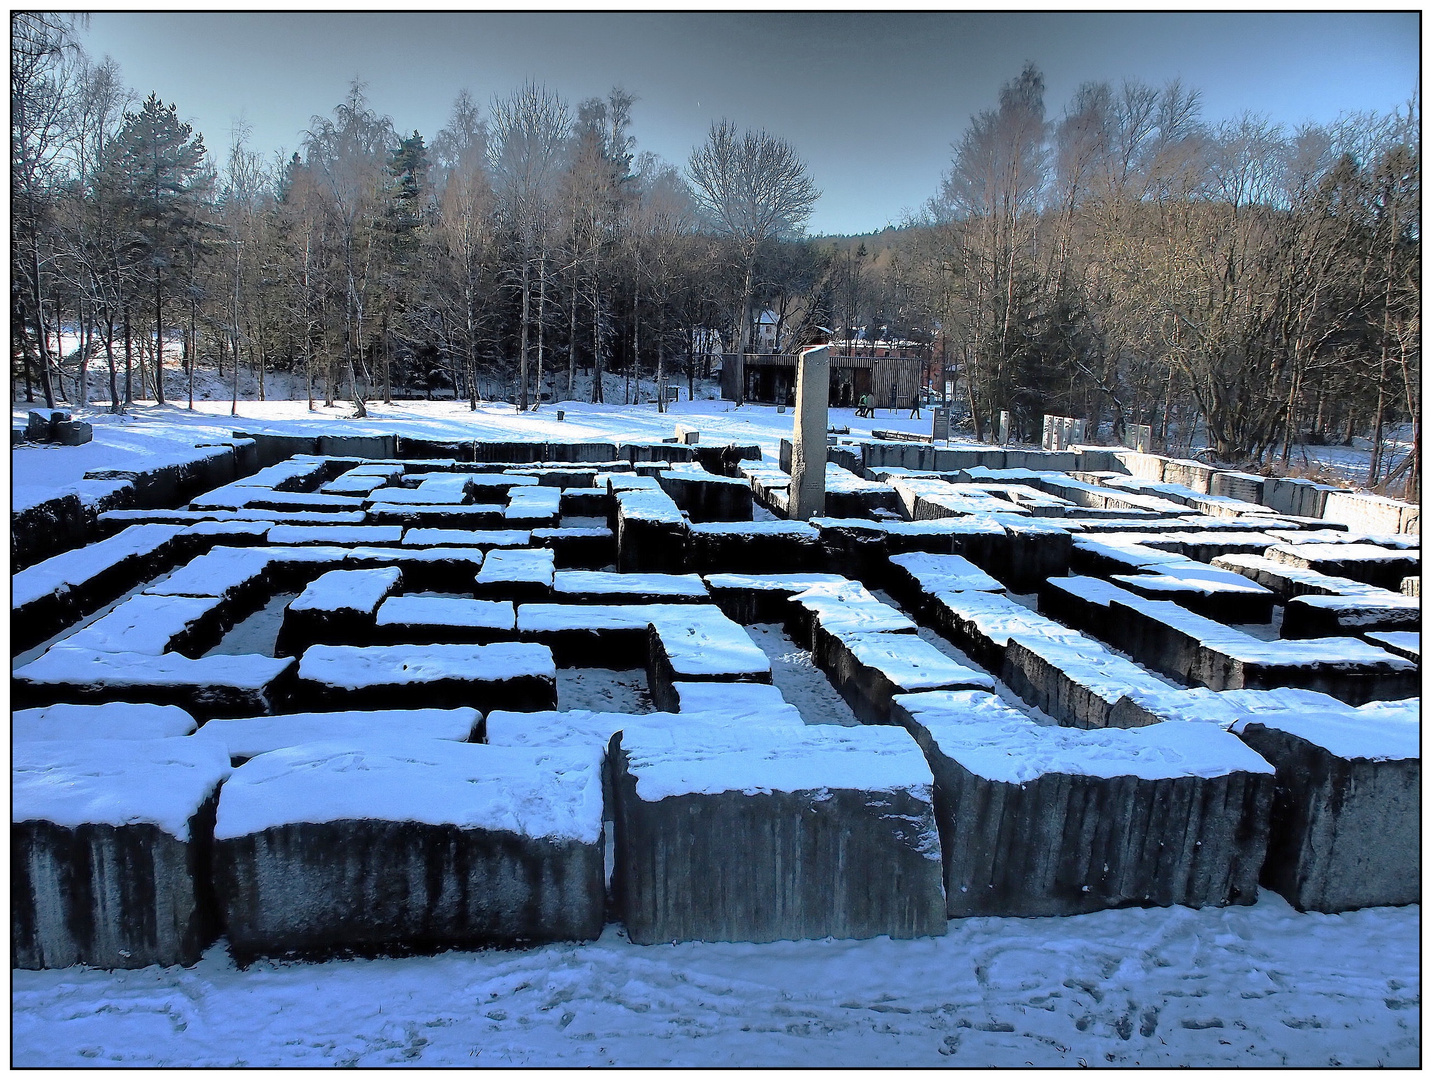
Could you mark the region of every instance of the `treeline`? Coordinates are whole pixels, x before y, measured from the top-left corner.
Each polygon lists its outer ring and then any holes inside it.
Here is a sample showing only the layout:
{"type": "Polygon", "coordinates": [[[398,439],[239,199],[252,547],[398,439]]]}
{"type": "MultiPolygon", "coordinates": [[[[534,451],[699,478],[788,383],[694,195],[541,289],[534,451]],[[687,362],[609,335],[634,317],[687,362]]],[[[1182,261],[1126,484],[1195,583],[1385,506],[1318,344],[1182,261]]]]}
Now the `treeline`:
{"type": "Polygon", "coordinates": [[[12,270],[13,375],[27,394],[85,402],[100,394],[118,411],[134,400],[192,395],[195,361],[231,380],[251,371],[263,398],[266,375],[281,370],[302,378],[310,401],[352,400],[362,416],[365,399],[421,394],[513,400],[520,408],[573,392],[578,369],[590,374],[593,400],[602,400],[604,372],[639,380],[705,376],[713,353],[748,346],[754,314],[812,287],[817,256],[799,237],[818,194],[791,147],[778,137],[715,123],[683,172],[636,147],[629,129],[634,98],[621,90],[571,106],[545,87],[528,84],[482,110],[465,91],[433,137],[400,133],[370,106],[357,83],[329,115],[315,116],[293,156],[269,163],[236,131],[227,152],[216,156],[170,102],[130,99],[112,62],[92,63],[78,48],[68,16],[17,13],[12,24],[12,270]],[[80,341],[70,355],[58,356],[61,327],[80,341]]]}
{"type": "Polygon", "coordinates": [[[1289,131],[1250,114],[1214,126],[1201,121],[1198,94],[1181,86],[1086,84],[1055,118],[1046,116],[1042,75],[1031,65],[1000,90],[998,106],[976,115],[955,145],[952,166],[927,210],[911,274],[921,284],[921,303],[946,330],[943,344],[980,430],[1006,409],[1017,432],[1037,437],[1044,411],[1111,422],[1116,436],[1130,423],[1150,424],[1159,438],[1205,425],[1210,451],[1225,462],[1288,462],[1293,443],[1350,441],[1355,433],[1373,438],[1370,485],[1402,472],[1415,490],[1420,444],[1420,149],[1415,112],[1355,116],[1289,131]],[[1385,426],[1410,422],[1415,446],[1395,464],[1381,459],[1385,426]]]}
{"type": "Polygon", "coordinates": [[[1162,445],[1183,450],[1197,431],[1223,462],[1288,462],[1294,443],[1373,438],[1372,484],[1404,475],[1416,487],[1420,420],[1420,148],[1415,114],[1359,115],[1289,131],[1250,115],[1214,126],[1201,119],[1198,94],[1179,86],[1086,84],[1056,117],[1046,113],[1042,75],[1031,66],[1000,90],[997,105],[970,118],[940,189],[909,227],[856,238],[802,238],[817,192],[795,151],[779,137],[716,123],[680,169],[638,149],[629,131],[635,98],[619,89],[572,106],[544,86],[527,85],[483,108],[463,92],[439,132],[402,134],[354,88],[329,114],[315,116],[291,157],[267,162],[238,131],[220,154],[181,121],[176,104],[132,99],[114,65],[83,56],[70,17],[19,12],[12,17],[12,370],[28,396],[112,403],[191,395],[196,365],[233,381],[250,372],[261,396],[273,371],[303,380],[310,403],[426,395],[512,400],[519,408],[574,394],[580,370],[599,401],[605,373],[664,384],[709,374],[712,353],[749,349],[759,319],[774,321],[778,348],[793,349],[827,326],[839,339],[900,339],[924,348],[984,436],[1007,410],[1017,434],[1037,438],[1044,412],[1088,417],[1122,435],[1129,424],[1150,424],[1162,445]],[[1383,461],[1383,429],[1406,422],[1413,426],[1414,454],[1383,461]],[[58,356],[61,327],[80,347],[58,356]]]}

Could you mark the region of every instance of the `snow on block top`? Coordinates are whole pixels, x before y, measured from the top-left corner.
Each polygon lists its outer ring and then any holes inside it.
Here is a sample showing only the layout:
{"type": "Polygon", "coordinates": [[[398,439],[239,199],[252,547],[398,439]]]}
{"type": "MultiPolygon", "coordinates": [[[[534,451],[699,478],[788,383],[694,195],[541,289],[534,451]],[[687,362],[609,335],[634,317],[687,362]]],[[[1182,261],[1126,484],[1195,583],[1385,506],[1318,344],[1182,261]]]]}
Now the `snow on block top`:
{"type": "Polygon", "coordinates": [[[12,763],[12,823],[44,820],[69,829],[90,825],[124,826],[149,823],[184,843],[189,840],[189,821],[231,772],[227,755],[216,747],[201,745],[186,737],[137,740],[94,739],[57,742],[19,742],[14,745],[12,763]]]}
{"type": "MultiPolygon", "coordinates": [[[[613,736],[638,717],[634,714],[588,710],[548,710],[532,711],[493,710],[486,719],[486,741],[488,745],[520,747],[596,747],[604,754],[613,736]]],[[[681,718],[671,713],[644,714],[641,719],[653,722],[681,722],[681,718]]]]}
{"type": "Polygon", "coordinates": [[[620,573],[576,570],[556,571],[553,580],[553,599],[568,602],[602,601],[619,602],[626,598],[638,603],[704,602],[710,599],[707,587],[698,574],[620,573]]]}
{"type": "Polygon", "coordinates": [[[635,489],[618,492],[617,497],[620,516],[628,520],[654,524],[683,525],[685,520],[675,502],[665,492],[635,489]]]}
{"type": "Polygon", "coordinates": [[[191,632],[207,628],[209,640],[216,640],[229,603],[223,597],[162,596],[138,594],[120,603],[113,610],[63,640],[64,647],[91,649],[104,652],[128,652],[158,655],[173,649],[185,651],[192,638],[191,632]]]}
{"type": "Polygon", "coordinates": [[[310,584],[301,595],[288,605],[288,611],[304,613],[312,612],[341,613],[371,616],[385,599],[400,586],[402,579],[401,569],[395,567],[367,570],[337,570],[326,572],[310,584]]]}
{"type": "Polygon", "coordinates": [[[788,706],[780,689],[771,684],[755,683],[722,684],[698,681],[693,682],[677,681],[672,688],[678,703],[678,711],[682,713],[698,713],[717,712],[759,719],[764,713],[773,715],[788,706]]]}
{"type": "Polygon", "coordinates": [[[876,632],[841,633],[838,638],[857,664],[877,671],[896,687],[906,690],[962,688],[994,689],[994,681],[989,673],[955,662],[922,638],[876,632]]]}
{"type": "Polygon", "coordinates": [[[1004,585],[960,555],[942,555],[919,552],[891,556],[888,562],[913,577],[921,589],[927,592],[961,591],[1004,592],[1004,585]]]}
{"type": "MultiPolygon", "coordinates": [[[[864,791],[907,791],[924,800],[930,800],[934,779],[920,749],[908,733],[898,728],[817,726],[766,728],[750,726],[729,727],[695,719],[683,725],[629,725],[620,736],[620,749],[640,800],[648,803],[679,795],[708,795],[737,791],[750,795],[778,792],[822,792],[837,789],[864,791]]],[[[939,844],[932,834],[927,856],[939,860],[939,844]]]]}
{"type": "Polygon", "coordinates": [[[12,716],[12,741],[17,742],[92,740],[103,739],[148,740],[191,735],[196,729],[196,722],[188,712],[178,706],[111,702],[93,705],[60,704],[16,711],[12,716]]]}
{"type": "Polygon", "coordinates": [[[298,713],[281,715],[211,720],[192,735],[194,741],[219,746],[231,760],[249,759],[261,754],[310,742],[358,742],[387,738],[403,738],[417,741],[432,739],[460,742],[473,741],[481,723],[481,713],[472,708],[462,707],[450,709],[404,709],[298,713]]]}
{"type": "Polygon", "coordinates": [[[817,625],[828,633],[837,635],[861,632],[881,632],[914,633],[917,628],[913,620],[889,605],[883,603],[861,584],[856,582],[845,582],[837,585],[816,585],[792,597],[792,603],[808,611],[817,625]]]}
{"type": "Polygon", "coordinates": [[[753,675],[760,676],[759,681],[770,681],[770,661],[741,626],[728,618],[715,607],[686,605],[663,605],[651,607],[651,624],[674,678],[736,678],[753,675]]]}
{"type": "Polygon", "coordinates": [[[1215,725],[1168,722],[1133,728],[1083,729],[1041,726],[988,692],[956,691],[896,696],[894,712],[923,744],[977,776],[1000,783],[1023,784],[1049,774],[1110,778],[1128,776],[1149,780],[1195,777],[1212,778],[1239,772],[1271,775],[1274,770],[1262,757],[1215,725]]]}
{"type": "Polygon", "coordinates": [[[348,690],[359,690],[374,686],[406,685],[419,686],[436,681],[503,681],[529,677],[555,681],[556,669],[549,649],[538,644],[506,642],[487,645],[400,645],[369,647],[315,645],[307,650],[299,662],[299,679],[348,690]]]}
{"type": "Polygon", "coordinates": [[[347,741],[313,742],[261,754],[233,771],[219,801],[215,839],[229,840],[292,824],[364,820],[395,821],[514,833],[520,836],[595,844],[602,829],[601,751],[597,748],[566,747],[534,749],[395,737],[367,740],[360,745],[347,741]]]}
{"type": "Polygon", "coordinates": [[[194,660],[171,652],[156,656],[129,652],[105,652],[63,647],[63,642],[14,672],[16,697],[32,700],[62,694],[93,698],[123,699],[142,692],[145,700],[179,699],[195,716],[231,715],[238,710],[261,712],[269,708],[268,694],[274,682],[295,664],[291,657],[272,658],[253,654],[208,656],[194,660]]]}
{"type": "Polygon", "coordinates": [[[1235,734],[1243,734],[1251,725],[1260,725],[1280,731],[1321,748],[1338,759],[1375,761],[1420,760],[1421,723],[1415,715],[1400,714],[1391,710],[1368,711],[1366,706],[1356,710],[1345,706],[1341,711],[1310,712],[1298,711],[1268,711],[1240,719],[1229,729],[1235,734]]]}

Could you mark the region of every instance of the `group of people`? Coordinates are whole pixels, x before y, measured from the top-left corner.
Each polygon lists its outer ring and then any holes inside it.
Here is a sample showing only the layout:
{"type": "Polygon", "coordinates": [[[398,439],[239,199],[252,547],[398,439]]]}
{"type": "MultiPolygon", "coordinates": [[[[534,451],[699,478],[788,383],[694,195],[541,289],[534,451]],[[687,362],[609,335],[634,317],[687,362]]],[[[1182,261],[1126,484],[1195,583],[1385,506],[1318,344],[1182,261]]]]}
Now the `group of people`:
{"type": "MultiPolygon", "coordinates": [[[[875,414],[873,401],[870,394],[866,393],[861,395],[857,403],[856,413],[857,417],[873,418],[875,414]]],[[[921,419],[919,396],[915,393],[910,400],[910,418],[921,419]]],[[[895,396],[892,391],[890,408],[893,413],[897,409],[895,396]]]]}

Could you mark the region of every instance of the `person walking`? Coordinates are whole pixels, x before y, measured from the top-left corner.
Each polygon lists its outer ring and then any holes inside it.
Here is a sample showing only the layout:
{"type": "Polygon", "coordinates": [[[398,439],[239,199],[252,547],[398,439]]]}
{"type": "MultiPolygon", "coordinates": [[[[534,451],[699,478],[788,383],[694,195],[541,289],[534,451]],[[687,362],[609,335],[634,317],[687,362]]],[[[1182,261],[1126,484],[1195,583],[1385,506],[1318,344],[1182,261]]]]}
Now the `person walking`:
{"type": "Polygon", "coordinates": [[[870,395],[868,393],[860,395],[856,415],[859,417],[869,417],[871,410],[871,402],[870,395]]]}
{"type": "Polygon", "coordinates": [[[917,419],[921,418],[919,396],[918,392],[911,397],[911,403],[910,418],[917,419]]]}

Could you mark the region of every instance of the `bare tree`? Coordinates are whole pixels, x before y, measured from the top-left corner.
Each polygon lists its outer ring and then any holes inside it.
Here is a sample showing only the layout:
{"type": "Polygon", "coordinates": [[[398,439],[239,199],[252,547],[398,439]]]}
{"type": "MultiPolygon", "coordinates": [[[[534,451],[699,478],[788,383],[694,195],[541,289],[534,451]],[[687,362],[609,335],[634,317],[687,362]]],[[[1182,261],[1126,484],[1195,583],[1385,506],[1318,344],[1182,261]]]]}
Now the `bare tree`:
{"type": "Polygon", "coordinates": [[[743,280],[738,352],[749,351],[756,257],[763,242],[800,233],[820,195],[794,148],[783,139],[763,131],[739,133],[733,123],[725,119],[712,125],[706,142],[694,150],[687,165],[695,203],[717,230],[732,239],[743,271],[743,280]]]}
{"type": "Polygon", "coordinates": [[[520,252],[521,331],[518,410],[525,411],[529,403],[529,337],[534,259],[538,261],[537,278],[541,290],[537,315],[538,375],[537,399],[540,403],[545,293],[553,203],[562,164],[562,154],[569,125],[568,107],[546,87],[530,83],[506,98],[493,102],[489,159],[496,182],[500,215],[517,236],[520,252]]]}
{"type": "Polygon", "coordinates": [[[495,197],[486,165],[486,128],[466,90],[457,98],[449,125],[437,134],[433,150],[439,161],[441,193],[441,238],[451,263],[461,297],[460,311],[466,380],[471,411],[477,408],[476,373],[476,338],[484,316],[479,309],[486,262],[493,239],[495,197]]]}
{"type": "Polygon", "coordinates": [[[306,163],[317,179],[337,228],[345,290],[343,352],[357,417],[368,415],[354,366],[363,366],[365,350],[364,326],[374,249],[373,224],[382,204],[380,199],[387,156],[396,141],[390,118],[378,115],[369,108],[360,83],[354,81],[346,99],[335,110],[333,119],[315,115],[305,140],[306,163]]]}

